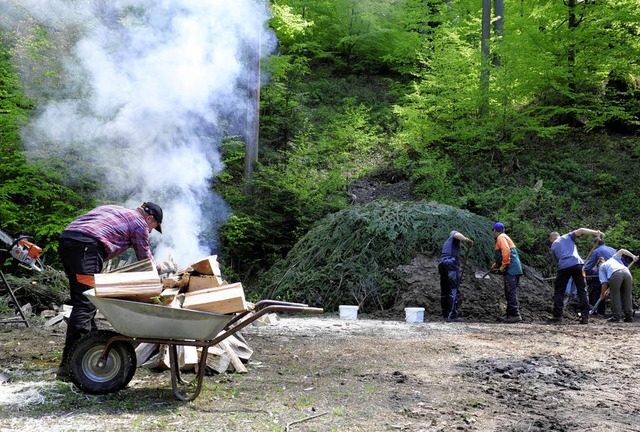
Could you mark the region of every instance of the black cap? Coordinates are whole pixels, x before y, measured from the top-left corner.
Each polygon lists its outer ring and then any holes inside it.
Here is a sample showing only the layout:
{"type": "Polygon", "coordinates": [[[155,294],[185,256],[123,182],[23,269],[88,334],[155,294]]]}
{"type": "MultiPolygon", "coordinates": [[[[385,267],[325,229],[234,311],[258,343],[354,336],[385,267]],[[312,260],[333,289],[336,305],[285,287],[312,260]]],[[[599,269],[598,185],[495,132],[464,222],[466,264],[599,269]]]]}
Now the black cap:
{"type": "Polygon", "coordinates": [[[154,217],[154,219],[158,222],[158,226],[155,228],[158,232],[162,233],[161,225],[163,218],[163,212],[160,206],[154,203],[150,202],[146,202],[141,205],[142,210],[148,214],[154,217]]]}

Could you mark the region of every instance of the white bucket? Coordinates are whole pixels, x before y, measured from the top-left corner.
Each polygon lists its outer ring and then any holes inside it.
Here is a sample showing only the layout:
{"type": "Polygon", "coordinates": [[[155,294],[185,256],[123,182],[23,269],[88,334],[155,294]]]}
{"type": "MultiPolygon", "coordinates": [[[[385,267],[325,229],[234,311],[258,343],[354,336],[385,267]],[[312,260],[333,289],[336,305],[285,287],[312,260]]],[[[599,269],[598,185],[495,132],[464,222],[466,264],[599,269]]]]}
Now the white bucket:
{"type": "Polygon", "coordinates": [[[359,306],[344,305],[340,305],[339,308],[340,318],[346,320],[356,320],[359,307],[359,306]]]}
{"type": "Polygon", "coordinates": [[[424,314],[425,308],[421,308],[407,307],[406,309],[405,307],[406,322],[409,323],[422,323],[424,320],[424,314]]]}

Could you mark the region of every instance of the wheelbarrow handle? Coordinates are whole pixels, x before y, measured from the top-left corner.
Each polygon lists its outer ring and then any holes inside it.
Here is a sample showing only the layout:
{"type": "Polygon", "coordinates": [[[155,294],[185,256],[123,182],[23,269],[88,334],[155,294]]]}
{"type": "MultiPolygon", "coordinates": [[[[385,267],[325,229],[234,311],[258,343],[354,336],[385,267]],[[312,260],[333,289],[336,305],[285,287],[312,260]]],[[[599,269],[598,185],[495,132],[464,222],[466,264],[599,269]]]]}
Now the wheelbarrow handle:
{"type": "Polygon", "coordinates": [[[254,309],[258,309],[264,307],[273,305],[290,306],[304,307],[308,307],[308,305],[307,304],[299,303],[294,303],[282,301],[274,300],[262,300],[258,302],[255,305],[254,309]]]}

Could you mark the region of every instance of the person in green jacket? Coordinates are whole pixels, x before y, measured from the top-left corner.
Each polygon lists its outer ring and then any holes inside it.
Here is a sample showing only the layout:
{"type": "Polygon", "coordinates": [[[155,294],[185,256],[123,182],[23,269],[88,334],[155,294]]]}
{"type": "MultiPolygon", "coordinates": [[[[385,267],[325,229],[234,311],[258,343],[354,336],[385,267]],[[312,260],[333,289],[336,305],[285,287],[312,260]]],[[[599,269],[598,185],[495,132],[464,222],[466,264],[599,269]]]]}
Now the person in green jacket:
{"type": "Polygon", "coordinates": [[[495,261],[491,269],[503,275],[504,279],[504,290],[507,303],[507,313],[504,322],[511,323],[522,322],[518,299],[518,289],[520,276],[523,274],[521,261],[520,261],[517,249],[512,240],[504,233],[505,229],[504,224],[498,222],[493,225],[493,234],[496,239],[495,256],[495,261]]]}

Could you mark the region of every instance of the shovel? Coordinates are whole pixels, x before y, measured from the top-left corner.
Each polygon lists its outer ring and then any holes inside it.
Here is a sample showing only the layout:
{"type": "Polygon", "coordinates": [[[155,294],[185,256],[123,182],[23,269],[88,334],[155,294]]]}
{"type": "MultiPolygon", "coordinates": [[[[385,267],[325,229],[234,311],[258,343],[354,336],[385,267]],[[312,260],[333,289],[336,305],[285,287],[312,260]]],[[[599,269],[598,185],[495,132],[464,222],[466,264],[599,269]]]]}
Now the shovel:
{"type": "Polygon", "coordinates": [[[489,276],[488,276],[491,272],[491,270],[490,270],[485,273],[486,272],[479,271],[475,272],[475,277],[479,279],[489,279],[489,276]]]}
{"type": "MultiPolygon", "coordinates": [[[[602,299],[599,298],[596,302],[592,308],[589,312],[589,315],[592,315],[596,313],[598,307],[601,302],[602,299]]],[[[605,299],[608,294],[609,292],[608,288],[605,293],[605,299]]]]}
{"type": "Polygon", "coordinates": [[[475,244],[472,242],[466,251],[464,260],[462,264],[460,277],[460,281],[462,281],[462,277],[463,277],[467,262],[469,256],[473,248],[473,244],[475,244]]]}

